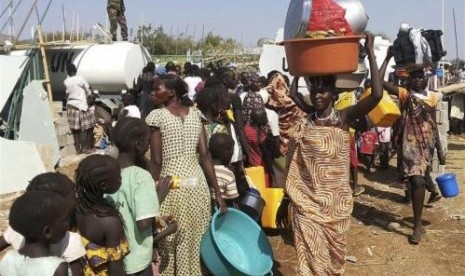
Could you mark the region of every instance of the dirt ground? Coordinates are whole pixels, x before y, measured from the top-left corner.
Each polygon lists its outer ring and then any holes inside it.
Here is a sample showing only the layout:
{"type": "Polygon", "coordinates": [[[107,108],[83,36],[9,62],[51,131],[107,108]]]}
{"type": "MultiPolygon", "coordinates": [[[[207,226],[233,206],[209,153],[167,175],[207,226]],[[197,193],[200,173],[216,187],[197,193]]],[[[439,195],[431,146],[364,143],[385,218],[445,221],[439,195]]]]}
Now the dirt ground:
{"type": "MultiPolygon", "coordinates": [[[[356,263],[347,262],[344,275],[352,276],[373,275],[420,275],[424,276],[435,275],[465,275],[465,192],[465,139],[450,137],[448,147],[446,171],[455,173],[462,192],[457,197],[449,199],[444,198],[431,205],[427,205],[423,212],[423,219],[427,232],[422,238],[422,242],[418,246],[408,244],[408,237],[411,233],[413,217],[411,205],[402,202],[404,194],[403,187],[397,183],[396,169],[392,166],[386,171],[376,171],[369,174],[360,164],[359,177],[359,183],[367,188],[365,193],[356,198],[348,238],[348,256],[354,256],[358,259],[356,263]],[[396,222],[401,226],[392,231],[388,226],[389,222],[396,222]]],[[[268,233],[272,244],[276,262],[275,269],[275,275],[297,275],[295,269],[297,260],[293,246],[287,244],[288,238],[276,233],[268,233]]],[[[390,164],[395,164],[394,158],[390,164]]]]}
{"type": "MultiPolygon", "coordinates": [[[[418,246],[410,245],[406,237],[411,233],[412,221],[412,214],[411,205],[402,203],[403,189],[397,182],[395,168],[391,167],[386,171],[376,171],[369,174],[361,167],[359,173],[359,182],[366,187],[365,193],[356,198],[351,226],[348,237],[348,255],[357,257],[357,263],[347,262],[345,275],[355,275],[359,276],[368,275],[425,275],[465,275],[465,191],[452,199],[442,199],[432,205],[427,205],[423,213],[423,217],[427,232],[418,246]],[[387,225],[391,222],[396,222],[401,226],[394,230],[390,230],[387,225]]],[[[293,246],[289,244],[288,233],[282,234],[268,230],[269,238],[273,247],[276,263],[273,274],[289,276],[295,275],[296,257],[293,246]]],[[[446,171],[456,173],[461,191],[465,190],[465,139],[449,137],[446,171]]],[[[21,193],[15,193],[0,198],[0,231],[5,230],[8,222],[8,212],[11,202],[21,193]]],[[[77,163],[58,170],[72,177],[77,163]]]]}

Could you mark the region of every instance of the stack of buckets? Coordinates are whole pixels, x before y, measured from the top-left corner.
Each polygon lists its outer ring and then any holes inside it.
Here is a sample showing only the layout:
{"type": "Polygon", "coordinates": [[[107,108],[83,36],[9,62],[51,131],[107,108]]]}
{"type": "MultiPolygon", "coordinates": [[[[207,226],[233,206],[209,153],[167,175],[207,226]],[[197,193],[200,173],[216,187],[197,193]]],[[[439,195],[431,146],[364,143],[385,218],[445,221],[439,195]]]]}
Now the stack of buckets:
{"type": "Polygon", "coordinates": [[[276,222],[276,214],[284,195],[284,188],[267,188],[265,182],[265,174],[264,169],[261,165],[256,167],[245,168],[246,176],[250,177],[255,187],[259,192],[261,197],[264,199],[266,204],[263,210],[261,218],[261,224],[263,228],[269,228],[273,229],[277,228],[276,222]]]}

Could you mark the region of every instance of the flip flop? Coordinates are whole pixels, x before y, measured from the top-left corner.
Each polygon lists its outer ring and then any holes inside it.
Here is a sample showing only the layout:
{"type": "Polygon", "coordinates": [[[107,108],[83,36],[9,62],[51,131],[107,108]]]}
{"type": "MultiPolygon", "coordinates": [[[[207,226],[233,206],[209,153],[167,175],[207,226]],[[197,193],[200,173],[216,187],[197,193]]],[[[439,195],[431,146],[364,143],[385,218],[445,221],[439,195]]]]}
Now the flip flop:
{"type": "Polygon", "coordinates": [[[363,186],[357,186],[353,191],[353,196],[357,196],[363,193],[364,193],[365,189],[365,187],[363,186]]]}

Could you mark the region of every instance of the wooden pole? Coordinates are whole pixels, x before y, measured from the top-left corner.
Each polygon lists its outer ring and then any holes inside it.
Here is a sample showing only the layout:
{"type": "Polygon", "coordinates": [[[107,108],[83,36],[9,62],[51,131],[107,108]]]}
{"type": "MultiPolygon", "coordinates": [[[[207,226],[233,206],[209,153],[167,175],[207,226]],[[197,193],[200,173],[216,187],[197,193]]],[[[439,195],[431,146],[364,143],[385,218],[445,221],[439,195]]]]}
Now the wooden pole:
{"type": "Polygon", "coordinates": [[[41,25],[38,25],[37,31],[38,33],[40,52],[41,50],[42,61],[44,68],[44,78],[45,76],[44,82],[46,85],[46,87],[50,104],[50,106],[53,110],[53,97],[52,92],[50,79],[49,68],[47,60],[46,55],[42,32],[41,25]]]}
{"type": "Polygon", "coordinates": [[[455,12],[455,8],[453,8],[453,12],[454,24],[455,36],[456,52],[456,58],[458,62],[459,59],[459,52],[458,47],[457,32],[456,21],[455,12]]]}
{"type": "Polygon", "coordinates": [[[65,13],[64,6],[62,3],[62,19],[63,23],[62,34],[62,40],[64,43],[65,39],[66,28],[65,13]]]}
{"type": "MultiPolygon", "coordinates": [[[[441,5],[441,15],[442,13],[441,20],[441,26],[443,34],[445,33],[445,20],[444,15],[445,9],[444,0],[441,0],[442,4],[441,5]]],[[[446,35],[442,35],[441,38],[441,43],[442,41],[443,48],[445,48],[445,44],[444,37],[446,35]]]]}

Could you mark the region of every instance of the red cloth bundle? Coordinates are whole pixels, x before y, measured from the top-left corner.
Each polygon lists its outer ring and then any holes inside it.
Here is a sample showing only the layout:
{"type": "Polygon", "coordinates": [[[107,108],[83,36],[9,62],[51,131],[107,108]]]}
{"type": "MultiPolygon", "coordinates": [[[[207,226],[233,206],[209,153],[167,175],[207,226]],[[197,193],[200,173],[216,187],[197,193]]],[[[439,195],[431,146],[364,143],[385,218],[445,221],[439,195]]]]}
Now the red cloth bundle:
{"type": "Polygon", "coordinates": [[[311,14],[307,30],[312,32],[319,31],[327,31],[331,30],[335,31],[339,35],[352,35],[353,33],[351,28],[345,17],[346,10],[332,0],[313,0],[311,14]]]}

